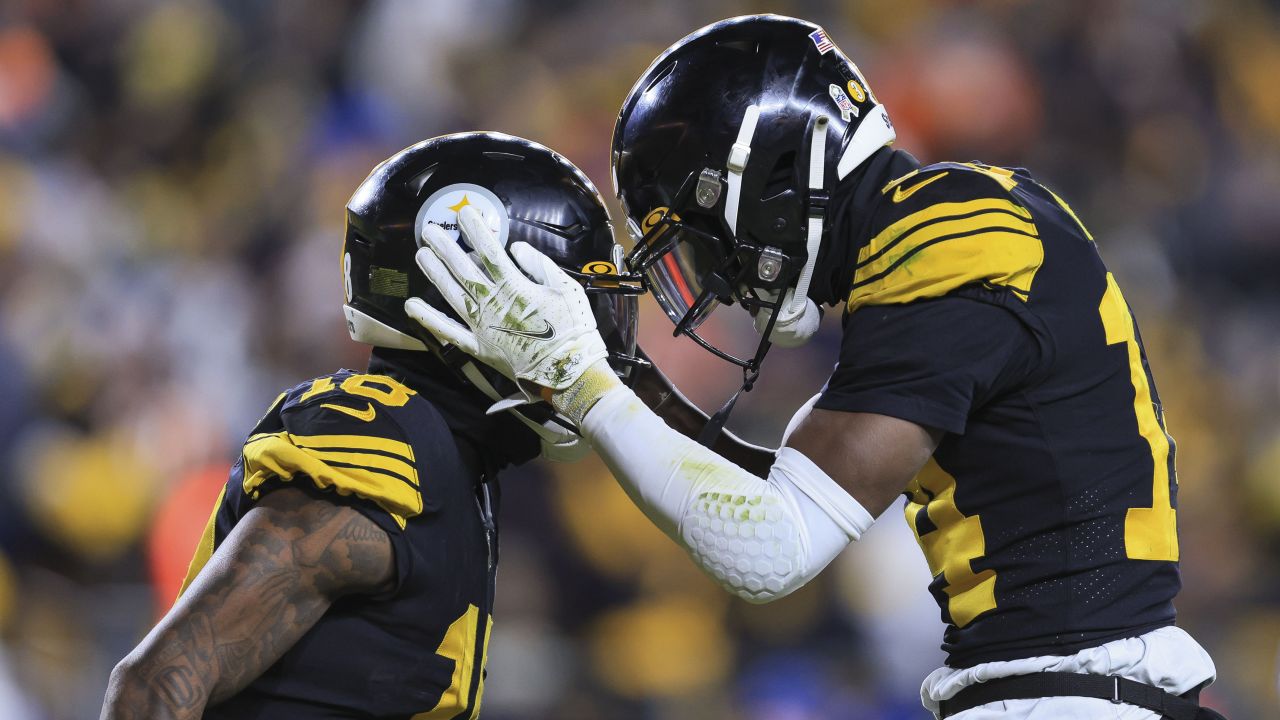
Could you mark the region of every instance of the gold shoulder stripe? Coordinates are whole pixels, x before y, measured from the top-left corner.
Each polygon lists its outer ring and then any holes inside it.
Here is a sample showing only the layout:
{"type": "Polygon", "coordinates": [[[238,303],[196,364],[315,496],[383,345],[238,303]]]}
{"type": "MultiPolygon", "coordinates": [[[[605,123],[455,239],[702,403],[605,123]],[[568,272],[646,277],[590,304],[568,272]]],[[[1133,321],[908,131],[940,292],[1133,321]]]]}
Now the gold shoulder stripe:
{"type": "Polygon", "coordinates": [[[1043,247],[1029,211],[1009,200],[991,198],[955,203],[939,203],[907,216],[876,235],[860,252],[847,308],[851,312],[864,305],[899,304],[941,295],[967,284],[978,283],[1007,288],[1024,301],[1028,300],[1032,281],[1043,261],[1043,247]]]}
{"type": "Polygon", "coordinates": [[[1011,213],[1030,222],[1031,217],[1030,212],[1008,199],[988,198],[962,202],[938,203],[913,213],[893,223],[880,232],[859,252],[858,262],[860,266],[881,253],[900,238],[919,226],[945,218],[957,218],[987,211],[999,211],[1011,213]]]}
{"type": "Polygon", "coordinates": [[[332,449],[376,451],[394,455],[407,459],[410,463],[415,461],[412,446],[406,443],[385,438],[365,435],[291,435],[290,438],[297,446],[309,449],[332,449]]]}
{"type": "Polygon", "coordinates": [[[852,290],[847,305],[849,313],[864,305],[902,304],[925,298],[939,297],[965,285],[977,283],[1009,288],[1020,300],[1027,301],[1035,274],[1043,262],[1043,247],[1038,237],[1025,234],[999,230],[985,230],[978,233],[935,242],[904,257],[902,262],[872,279],[866,280],[852,290]]]}
{"type": "MultiPolygon", "coordinates": [[[[291,482],[299,472],[309,478],[320,489],[331,489],[342,495],[353,495],[373,501],[390,514],[401,528],[405,527],[407,519],[419,515],[423,509],[423,499],[418,489],[400,474],[377,466],[384,461],[402,462],[369,453],[343,453],[316,448],[329,442],[329,447],[349,449],[356,445],[364,445],[361,449],[391,452],[403,458],[413,454],[406,444],[379,438],[340,435],[303,437],[282,432],[255,436],[243,448],[244,472],[243,488],[246,494],[257,499],[260,486],[272,477],[291,482]],[[358,455],[359,466],[330,457],[326,462],[325,453],[358,455]]],[[[409,476],[416,482],[417,476],[414,470],[409,476]]]]}
{"type": "Polygon", "coordinates": [[[988,211],[957,219],[946,219],[924,225],[899,238],[891,245],[886,246],[880,254],[859,265],[855,272],[854,286],[891,269],[908,256],[933,243],[953,237],[989,231],[1007,231],[1035,236],[1037,232],[1034,224],[1005,213],[988,211]]]}

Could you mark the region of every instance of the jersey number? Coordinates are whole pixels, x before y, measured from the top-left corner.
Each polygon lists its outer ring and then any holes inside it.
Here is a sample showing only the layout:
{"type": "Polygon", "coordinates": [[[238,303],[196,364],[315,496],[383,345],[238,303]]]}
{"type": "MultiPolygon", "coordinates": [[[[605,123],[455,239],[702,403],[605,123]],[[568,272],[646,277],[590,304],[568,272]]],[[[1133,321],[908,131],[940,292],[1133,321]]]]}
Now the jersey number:
{"type": "Polygon", "coordinates": [[[957,627],[964,627],[980,614],[996,607],[995,594],[996,572],[990,569],[975,573],[971,562],[985,555],[985,539],[979,516],[964,516],[955,503],[956,481],[931,458],[907,488],[909,499],[905,507],[908,524],[916,535],[934,577],[941,576],[947,598],[946,608],[951,620],[957,627]]]}
{"type": "Polygon", "coordinates": [[[411,720],[442,720],[454,717],[470,706],[469,720],[478,717],[483,690],[484,672],[489,637],[492,626],[492,618],[482,612],[474,605],[469,605],[465,613],[450,625],[436,653],[444,657],[454,660],[455,666],[450,687],[445,690],[437,704],[432,710],[414,715],[411,720]],[[483,613],[485,620],[484,635],[478,665],[476,659],[479,621],[483,613]],[[474,703],[471,693],[472,684],[476,674],[480,676],[475,685],[474,703]]]}
{"type": "Polygon", "coordinates": [[[1141,349],[1136,337],[1133,320],[1123,296],[1111,273],[1107,273],[1107,290],[1100,303],[1099,310],[1108,345],[1124,344],[1127,349],[1131,382],[1134,390],[1134,409],[1140,434],[1149,445],[1154,466],[1152,506],[1128,508],[1125,520],[1125,547],[1127,558],[1137,560],[1178,561],[1179,555],[1176,527],[1176,510],[1172,507],[1169,465],[1171,442],[1153,401],[1148,378],[1143,366],[1141,349]]]}
{"type": "Polygon", "coordinates": [[[355,374],[344,379],[340,386],[336,385],[332,376],[321,377],[314,380],[310,388],[300,397],[299,402],[304,402],[311,397],[339,389],[348,394],[369,399],[388,407],[399,407],[406,404],[415,391],[390,377],[379,375],[355,374]]]}

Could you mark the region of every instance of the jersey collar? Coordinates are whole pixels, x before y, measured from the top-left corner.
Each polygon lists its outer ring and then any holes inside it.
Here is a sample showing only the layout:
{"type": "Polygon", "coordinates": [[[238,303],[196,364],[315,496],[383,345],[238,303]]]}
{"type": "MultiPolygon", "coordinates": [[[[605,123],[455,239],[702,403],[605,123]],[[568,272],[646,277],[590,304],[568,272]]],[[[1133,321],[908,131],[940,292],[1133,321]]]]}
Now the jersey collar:
{"type": "Polygon", "coordinates": [[[478,390],[461,380],[431,353],[396,350],[374,347],[368,367],[370,373],[387,375],[402,381],[434,405],[441,414],[452,433],[470,444],[478,457],[483,458],[488,466],[486,472],[494,472],[508,465],[520,465],[538,456],[540,449],[539,438],[509,413],[485,414],[486,408],[493,402],[478,390]]]}
{"type": "Polygon", "coordinates": [[[892,180],[922,166],[909,152],[885,146],[875,153],[858,169],[838,183],[832,191],[829,211],[830,225],[819,254],[813,285],[808,295],[820,304],[844,303],[854,274],[857,254],[867,240],[866,225],[875,204],[881,197],[880,189],[892,180]]]}

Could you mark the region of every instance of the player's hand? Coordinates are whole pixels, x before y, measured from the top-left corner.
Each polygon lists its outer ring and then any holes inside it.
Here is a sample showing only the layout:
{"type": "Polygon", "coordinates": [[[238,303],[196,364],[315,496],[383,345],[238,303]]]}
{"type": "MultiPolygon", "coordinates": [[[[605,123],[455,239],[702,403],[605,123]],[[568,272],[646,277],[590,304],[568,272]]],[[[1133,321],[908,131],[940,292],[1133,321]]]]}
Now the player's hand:
{"type": "Polygon", "coordinates": [[[417,297],[405,302],[405,311],[443,343],[454,346],[516,381],[531,398],[538,391],[527,384],[559,391],[569,386],[592,364],[607,357],[606,347],[596,328],[595,319],[583,288],[542,253],[522,241],[510,245],[510,257],[478,211],[467,206],[458,215],[461,234],[476,251],[478,261],[474,260],[436,224],[426,224],[423,233],[424,246],[416,255],[417,264],[464,322],[460,324],[417,297]]]}

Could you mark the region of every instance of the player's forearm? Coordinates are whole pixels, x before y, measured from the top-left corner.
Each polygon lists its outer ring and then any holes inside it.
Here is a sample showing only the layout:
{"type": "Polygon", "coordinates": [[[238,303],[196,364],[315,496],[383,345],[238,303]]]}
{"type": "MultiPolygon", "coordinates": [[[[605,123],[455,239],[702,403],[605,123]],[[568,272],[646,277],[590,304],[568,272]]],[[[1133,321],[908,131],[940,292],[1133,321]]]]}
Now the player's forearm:
{"type": "Polygon", "coordinates": [[[288,571],[261,573],[262,567],[240,567],[227,574],[215,572],[208,578],[198,578],[192,589],[204,591],[182,601],[113,671],[102,718],[201,718],[206,707],[231,697],[274,663],[320,615],[327,606],[312,608],[308,602],[301,623],[287,605],[296,603],[282,599],[288,592],[288,571]],[[258,597],[271,608],[264,614],[243,608],[231,596],[232,591],[258,597]],[[213,580],[217,586],[200,588],[200,580],[213,580]],[[233,617],[238,607],[243,621],[233,617]],[[274,615],[276,627],[271,627],[269,617],[274,615]],[[260,575],[263,582],[255,582],[253,575],[260,575]]]}
{"type": "Polygon", "coordinates": [[[322,614],[328,603],[301,598],[298,589],[299,569],[280,556],[283,546],[267,544],[259,532],[248,532],[244,540],[252,558],[215,558],[173,609],[113,671],[101,718],[200,718],[207,706],[231,697],[269,667],[322,614]],[[245,598],[263,603],[260,607],[246,607],[245,598]]]}
{"type": "Polygon", "coordinates": [[[182,720],[201,717],[208,702],[208,694],[201,678],[190,675],[190,667],[182,662],[153,664],[145,658],[135,658],[131,655],[116,666],[111,675],[100,720],[182,720]]]}
{"type": "Polygon", "coordinates": [[[603,362],[571,388],[552,397],[559,410],[574,419],[634,502],[659,528],[688,551],[692,559],[730,591],[754,603],[780,598],[804,584],[872,523],[872,518],[813,463],[791,448],[784,449],[762,479],[671,429],[615,378],[603,362]]]}
{"type": "MultiPolygon", "coordinates": [[[[654,363],[647,368],[639,369],[634,388],[638,397],[673,429],[690,439],[697,439],[709,417],[684,396],[654,363]]],[[[713,447],[716,453],[760,477],[767,475],[775,457],[775,451],[746,442],[726,430],[722,430],[713,447]]],[[[636,350],[640,356],[645,357],[644,351],[636,350]]]]}

